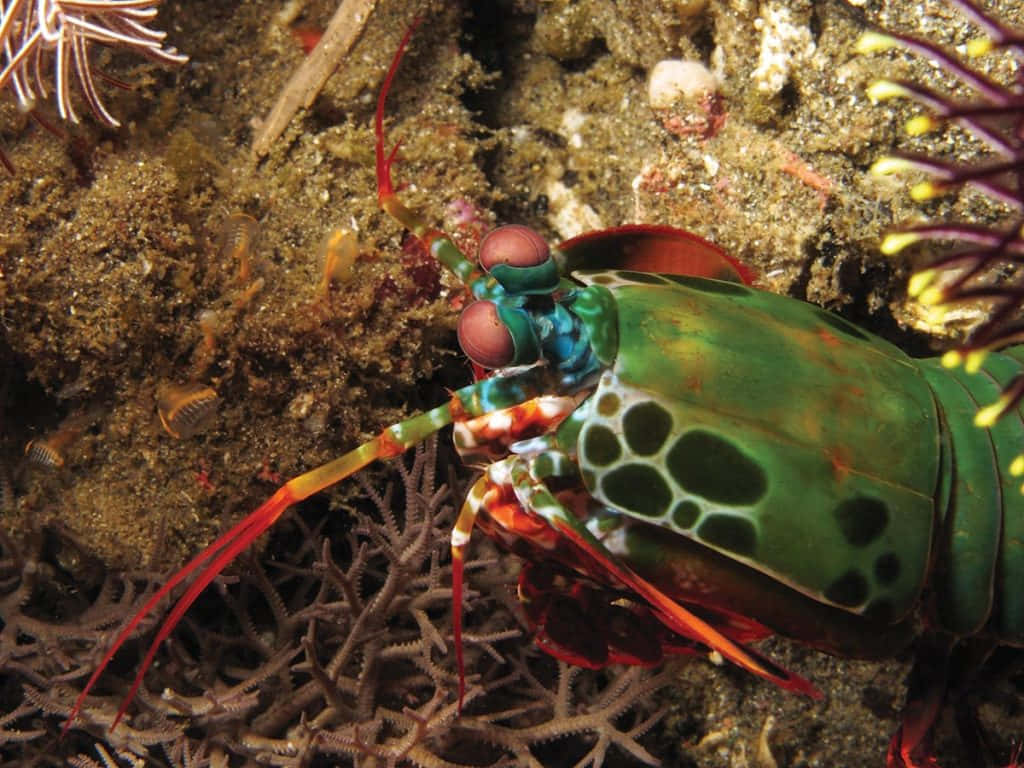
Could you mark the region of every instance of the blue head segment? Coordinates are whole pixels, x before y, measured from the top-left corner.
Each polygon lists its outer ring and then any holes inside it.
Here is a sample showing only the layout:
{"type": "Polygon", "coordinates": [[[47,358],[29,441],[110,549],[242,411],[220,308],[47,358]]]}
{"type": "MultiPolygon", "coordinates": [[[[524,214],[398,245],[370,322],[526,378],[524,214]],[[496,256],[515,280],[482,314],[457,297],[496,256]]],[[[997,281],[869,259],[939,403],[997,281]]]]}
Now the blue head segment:
{"type": "Polygon", "coordinates": [[[480,248],[480,263],[489,275],[486,289],[473,292],[482,300],[469,305],[460,317],[458,335],[463,351],[475,362],[485,368],[530,365],[542,360],[568,376],[567,386],[593,371],[598,364],[590,347],[588,331],[584,323],[569,309],[576,291],[573,283],[561,280],[557,266],[545,241],[535,232],[524,226],[512,225],[495,229],[482,240],[480,248]]]}

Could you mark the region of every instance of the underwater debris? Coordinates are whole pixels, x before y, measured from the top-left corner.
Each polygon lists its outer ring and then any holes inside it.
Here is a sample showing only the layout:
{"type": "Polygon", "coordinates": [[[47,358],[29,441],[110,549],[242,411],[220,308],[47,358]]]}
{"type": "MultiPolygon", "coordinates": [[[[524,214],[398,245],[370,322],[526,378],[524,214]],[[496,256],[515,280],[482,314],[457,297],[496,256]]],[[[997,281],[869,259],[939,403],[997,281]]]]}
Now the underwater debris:
{"type": "Polygon", "coordinates": [[[260,229],[259,223],[250,215],[243,213],[237,212],[228,216],[222,224],[218,237],[218,250],[222,258],[231,263],[238,262],[237,282],[241,284],[248,283],[251,275],[250,261],[260,229]]]}
{"type": "Polygon", "coordinates": [[[217,346],[217,338],[223,329],[223,322],[219,313],[216,310],[208,309],[200,312],[198,316],[197,320],[202,336],[202,341],[200,347],[201,352],[205,355],[212,355],[217,346]]]}
{"type": "Polygon", "coordinates": [[[696,60],[665,59],[657,63],[650,73],[648,80],[648,102],[653,109],[668,109],[678,101],[697,104],[704,98],[717,92],[720,85],[719,77],[701,62],[696,60]]]}
{"type": "Polygon", "coordinates": [[[789,81],[794,68],[803,65],[816,49],[812,34],[808,26],[794,19],[789,7],[776,3],[767,3],[762,6],[760,15],[753,23],[761,34],[759,62],[751,77],[758,92],[767,96],[776,96],[789,81]]]}
{"type": "Polygon", "coordinates": [[[158,393],[157,404],[158,414],[162,425],[167,433],[178,439],[187,439],[197,434],[205,428],[216,411],[219,398],[215,390],[203,384],[194,383],[185,385],[165,384],[158,393]]]}
{"type": "Polygon", "coordinates": [[[59,447],[49,440],[41,439],[39,440],[32,440],[27,443],[25,447],[25,455],[27,460],[32,464],[48,468],[59,468],[63,466],[65,461],[59,447]]]}
{"type": "Polygon", "coordinates": [[[65,450],[80,437],[82,433],[100,417],[99,409],[92,409],[82,413],[73,415],[64,420],[56,431],[42,438],[37,438],[29,441],[25,446],[24,452],[27,462],[32,465],[49,469],[59,469],[65,465],[65,450]]]}
{"type": "Polygon", "coordinates": [[[323,300],[327,298],[332,284],[336,282],[345,283],[352,278],[354,263],[359,254],[359,244],[357,236],[351,230],[344,228],[337,228],[328,234],[323,242],[320,250],[324,266],[323,276],[318,289],[318,294],[323,300]]]}
{"type": "Polygon", "coordinates": [[[329,77],[338,70],[347,55],[358,40],[376,5],[378,0],[342,0],[322,36],[280,92],[269,114],[263,120],[253,140],[253,151],[257,157],[265,155],[299,109],[310,107],[329,77]]]}

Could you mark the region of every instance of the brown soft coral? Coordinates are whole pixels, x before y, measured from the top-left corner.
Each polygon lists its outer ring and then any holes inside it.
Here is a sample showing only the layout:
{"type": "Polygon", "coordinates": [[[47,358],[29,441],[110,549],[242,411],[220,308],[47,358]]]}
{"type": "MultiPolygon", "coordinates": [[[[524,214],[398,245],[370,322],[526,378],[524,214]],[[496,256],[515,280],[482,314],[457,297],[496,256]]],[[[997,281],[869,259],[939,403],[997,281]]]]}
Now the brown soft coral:
{"type": "MultiPolygon", "coordinates": [[[[0,754],[9,759],[28,744],[34,765],[53,765],[63,750],[72,764],[116,766],[142,758],[159,765],[188,766],[225,765],[232,754],[253,765],[305,766],[319,755],[345,755],[357,766],[399,765],[434,766],[493,764],[542,765],[544,745],[562,739],[579,766],[601,766],[611,744],[642,763],[657,762],[639,740],[662,714],[646,712],[652,694],[675,679],[671,668],[656,673],[634,668],[589,672],[554,663],[524,639],[512,592],[514,573],[485,558],[468,562],[472,587],[465,638],[467,667],[471,671],[464,715],[457,713],[457,679],[451,652],[451,597],[448,540],[453,515],[448,487],[436,485],[437,441],[417,449],[410,466],[396,462],[399,481],[380,494],[364,479],[367,504],[333,516],[321,507],[301,509],[276,532],[263,556],[247,560],[234,577],[221,578],[219,593],[205,597],[161,652],[149,689],[141,689],[134,715],[107,731],[135,666],[129,663],[88,701],[72,738],[61,744],[56,737],[75,697],[115,630],[149,593],[136,587],[155,581],[145,574],[105,578],[91,600],[80,594],[72,619],[45,620],[26,613],[29,596],[53,575],[41,560],[41,535],[18,546],[4,538],[0,568],[0,609],[7,623],[0,635],[0,668],[23,689],[19,702],[0,721],[0,754]]],[[[5,693],[8,703],[17,698],[11,686],[5,693]]]]}

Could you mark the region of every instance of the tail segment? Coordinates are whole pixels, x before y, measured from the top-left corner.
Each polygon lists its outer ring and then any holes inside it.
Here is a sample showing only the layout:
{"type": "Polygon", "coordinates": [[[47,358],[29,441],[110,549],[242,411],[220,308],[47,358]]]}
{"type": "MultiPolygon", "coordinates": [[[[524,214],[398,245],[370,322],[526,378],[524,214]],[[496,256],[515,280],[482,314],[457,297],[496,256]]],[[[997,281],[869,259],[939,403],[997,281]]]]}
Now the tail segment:
{"type": "Polygon", "coordinates": [[[936,544],[940,566],[935,569],[938,617],[943,627],[958,635],[971,635],[985,628],[1006,641],[1024,642],[1024,599],[1017,586],[1024,582],[1024,554],[1018,544],[1024,540],[1024,497],[1009,469],[1024,444],[1024,409],[1015,404],[1002,419],[979,427],[978,413],[987,404],[997,400],[1006,386],[1024,371],[1024,345],[985,355],[977,371],[969,374],[963,367],[947,368],[936,358],[918,362],[936,398],[942,417],[942,476],[936,498],[940,523],[936,544]]]}

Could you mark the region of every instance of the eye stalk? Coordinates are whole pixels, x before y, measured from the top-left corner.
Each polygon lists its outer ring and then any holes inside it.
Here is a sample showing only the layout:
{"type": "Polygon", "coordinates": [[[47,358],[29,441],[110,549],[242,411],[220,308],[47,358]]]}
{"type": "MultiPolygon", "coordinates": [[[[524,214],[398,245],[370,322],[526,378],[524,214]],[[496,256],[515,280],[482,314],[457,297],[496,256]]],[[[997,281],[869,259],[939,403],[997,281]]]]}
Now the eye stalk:
{"type": "Polygon", "coordinates": [[[499,368],[509,364],[514,356],[514,346],[511,334],[508,329],[501,321],[495,304],[490,301],[477,301],[466,307],[460,316],[457,329],[459,343],[465,354],[478,365],[488,369],[499,368]]]}
{"type": "Polygon", "coordinates": [[[481,266],[499,282],[509,293],[522,294],[550,293],[558,286],[559,278],[556,262],[552,259],[548,244],[539,234],[524,225],[506,225],[491,231],[481,241],[478,255],[481,266]]]}
{"type": "Polygon", "coordinates": [[[464,309],[459,319],[457,331],[459,343],[466,355],[483,368],[493,369],[515,364],[526,364],[534,362],[539,358],[539,345],[527,312],[521,309],[501,307],[493,301],[483,300],[472,303],[464,309]]]}
{"type": "Polygon", "coordinates": [[[482,240],[479,247],[479,261],[485,270],[490,271],[498,264],[507,264],[512,267],[527,268],[541,265],[550,258],[550,250],[545,240],[533,230],[523,225],[506,225],[490,231],[482,240]]]}

